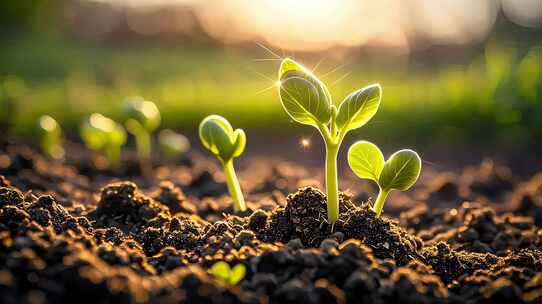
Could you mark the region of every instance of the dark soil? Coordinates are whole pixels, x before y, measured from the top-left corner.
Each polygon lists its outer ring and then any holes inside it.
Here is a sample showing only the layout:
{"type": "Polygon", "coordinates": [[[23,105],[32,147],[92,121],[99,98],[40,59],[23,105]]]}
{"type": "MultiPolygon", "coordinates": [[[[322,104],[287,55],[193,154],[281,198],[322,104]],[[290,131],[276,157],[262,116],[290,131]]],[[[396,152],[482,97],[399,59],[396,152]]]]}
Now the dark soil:
{"type": "Polygon", "coordinates": [[[485,160],[480,165],[457,172],[435,172],[425,169],[423,178],[412,191],[391,196],[380,218],[371,209],[371,197],[375,196],[373,187],[345,172],[341,185],[351,189],[340,196],[340,218],[333,226],[326,222],[326,196],[318,189],[322,184],[321,168],[306,169],[284,161],[256,159],[243,164],[239,173],[250,210],[244,214],[233,215],[223,177],[215,162],[198,155],[167,161],[153,160],[152,171],[143,174],[135,158],[128,156],[117,173],[100,167],[97,157],[75,146],[65,162],[52,161],[26,146],[4,143],[0,147],[0,303],[542,303],[542,173],[526,179],[515,177],[510,169],[485,160]],[[246,264],[247,274],[238,286],[228,286],[208,273],[207,269],[218,260],[246,264]]]}

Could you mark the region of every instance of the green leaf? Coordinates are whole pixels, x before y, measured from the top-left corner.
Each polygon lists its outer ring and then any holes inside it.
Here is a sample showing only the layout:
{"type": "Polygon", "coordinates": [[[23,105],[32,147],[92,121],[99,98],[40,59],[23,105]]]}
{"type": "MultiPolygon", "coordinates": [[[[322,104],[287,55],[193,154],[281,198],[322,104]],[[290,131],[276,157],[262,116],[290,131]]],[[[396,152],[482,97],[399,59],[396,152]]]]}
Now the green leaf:
{"type": "Polygon", "coordinates": [[[212,265],[210,269],[210,273],[217,278],[225,282],[228,282],[228,280],[231,274],[231,270],[229,264],[223,261],[219,261],[212,265]]]}
{"type": "Polygon", "coordinates": [[[241,155],[244,151],[246,144],[246,137],[245,132],[241,129],[236,129],[233,134],[234,141],[233,148],[233,157],[237,157],[241,155]]]}
{"type": "Polygon", "coordinates": [[[229,279],[229,283],[232,285],[236,285],[245,277],[246,273],[246,268],[244,264],[240,263],[232,267],[229,279]]]}
{"type": "Polygon", "coordinates": [[[119,146],[123,145],[126,141],[126,133],[121,124],[115,123],[115,127],[114,128],[109,134],[110,143],[115,146],[119,146]]]}
{"type": "Polygon", "coordinates": [[[234,130],[228,121],[224,118],[218,115],[210,115],[201,122],[199,128],[199,135],[203,146],[213,153],[221,160],[225,163],[234,157],[237,157],[243,153],[246,143],[246,137],[244,131],[240,129],[234,130]]]}
{"type": "Polygon", "coordinates": [[[379,180],[380,187],[385,191],[389,191],[394,189],[403,191],[408,189],[415,183],[419,176],[421,169],[421,159],[415,151],[404,149],[396,152],[387,160],[381,173],[379,180]]]}
{"type": "Polygon", "coordinates": [[[348,155],[348,163],[353,172],[359,177],[363,179],[369,179],[378,183],[381,173],[385,163],[384,156],[378,147],[372,143],[365,141],[358,141],[349,148],[348,155]]]}
{"type": "Polygon", "coordinates": [[[290,77],[282,82],[280,89],[280,96],[283,107],[293,120],[303,124],[316,126],[319,124],[324,124],[328,122],[330,118],[329,104],[326,104],[321,98],[315,86],[305,79],[298,77],[290,77]]]}
{"type": "Polygon", "coordinates": [[[167,157],[173,157],[182,154],[186,152],[190,149],[190,144],[189,140],[185,136],[174,131],[170,129],[161,130],[158,136],[158,140],[162,151],[167,157]]]}
{"type": "Polygon", "coordinates": [[[347,96],[344,101],[340,104],[336,121],[337,127],[340,129],[352,130],[360,127],[367,123],[376,113],[379,107],[381,98],[381,88],[379,84],[374,84],[355,91],[347,96]]]}
{"type": "Polygon", "coordinates": [[[296,121],[304,124],[316,126],[318,124],[327,124],[331,118],[331,114],[330,110],[331,102],[330,94],[324,84],[306,68],[291,59],[287,58],[282,61],[279,71],[279,76],[280,86],[279,91],[282,104],[286,112],[296,121]]]}
{"type": "Polygon", "coordinates": [[[129,119],[133,119],[139,122],[144,129],[148,132],[152,131],[159,127],[161,120],[161,116],[156,104],[150,101],[146,101],[139,97],[129,97],[125,102],[125,114],[129,119]]]}
{"type": "Polygon", "coordinates": [[[109,134],[114,128],[115,122],[99,113],[94,113],[88,117],[83,124],[81,128],[81,136],[86,145],[91,149],[97,150],[101,150],[108,144],[109,140],[109,134]]]}

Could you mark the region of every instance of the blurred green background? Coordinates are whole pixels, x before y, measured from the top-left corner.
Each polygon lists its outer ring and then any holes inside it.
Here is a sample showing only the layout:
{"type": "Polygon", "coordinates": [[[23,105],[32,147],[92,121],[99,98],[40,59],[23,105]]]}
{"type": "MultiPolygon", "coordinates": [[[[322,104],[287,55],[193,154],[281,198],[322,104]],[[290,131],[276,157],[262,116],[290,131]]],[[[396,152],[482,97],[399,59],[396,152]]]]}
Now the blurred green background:
{"type": "MultiPolygon", "coordinates": [[[[290,56],[312,68],[330,87],[335,102],[339,102],[351,91],[377,81],[383,86],[382,106],[373,121],[355,133],[368,138],[380,138],[387,143],[452,147],[459,145],[484,149],[537,149],[542,133],[542,37],[539,25],[542,3],[534,1],[480,1],[484,6],[467,1],[444,1],[447,5],[422,8],[427,20],[443,28],[438,32],[426,33],[429,24],[410,25],[420,17],[409,11],[416,1],[386,2],[392,10],[403,4],[402,22],[392,24],[394,15],[382,20],[366,19],[367,24],[358,24],[340,15],[349,5],[374,6],[372,1],[338,1],[340,6],[330,8],[342,23],[333,23],[334,31],[317,32],[319,17],[327,11],[328,2],[316,1],[313,8],[316,12],[299,10],[293,15],[277,15],[263,25],[245,15],[277,8],[279,14],[299,2],[281,1],[262,7],[243,1],[231,1],[227,15],[221,11],[225,1],[209,1],[208,6],[196,1],[151,0],[73,1],[8,1],[0,3],[0,126],[4,132],[31,136],[40,115],[49,113],[75,138],[82,118],[92,112],[99,112],[120,120],[122,101],[129,96],[138,95],[157,103],[163,115],[163,125],[193,136],[199,120],[209,113],[221,114],[258,137],[311,133],[306,127],[292,123],[281,108],[274,83],[280,57],[290,56]],[[448,9],[457,10],[460,20],[443,19],[448,9]],[[301,23],[308,28],[296,27],[288,34],[288,22],[294,25],[301,23]],[[362,31],[374,25],[374,29],[367,33],[362,31]],[[449,30],[462,26],[458,33],[449,30]],[[207,24],[214,19],[218,24],[207,24]]],[[[376,7],[386,13],[388,7],[376,7]]]]}

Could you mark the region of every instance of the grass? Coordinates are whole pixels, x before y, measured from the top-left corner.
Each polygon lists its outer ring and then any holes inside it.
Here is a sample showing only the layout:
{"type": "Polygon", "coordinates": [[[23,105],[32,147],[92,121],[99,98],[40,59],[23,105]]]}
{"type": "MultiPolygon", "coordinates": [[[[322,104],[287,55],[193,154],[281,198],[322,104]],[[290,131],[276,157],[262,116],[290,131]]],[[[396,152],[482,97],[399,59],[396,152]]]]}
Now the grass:
{"type": "MultiPolygon", "coordinates": [[[[29,38],[10,40],[0,50],[0,122],[10,121],[12,132],[27,134],[33,132],[37,119],[43,114],[49,114],[57,119],[68,132],[75,133],[83,117],[93,112],[99,112],[116,119],[120,118],[122,101],[126,96],[139,95],[155,102],[162,112],[163,126],[187,133],[195,131],[199,121],[209,113],[215,113],[227,117],[232,123],[248,130],[260,130],[264,132],[288,132],[291,123],[281,108],[276,89],[272,87],[279,62],[253,60],[273,57],[262,49],[255,51],[243,51],[214,47],[151,47],[143,45],[129,45],[100,47],[76,43],[61,39],[29,38]]],[[[488,142],[515,145],[529,144],[542,133],[542,107],[540,101],[542,82],[542,51],[535,49],[526,54],[519,54],[513,49],[497,44],[488,44],[485,50],[472,60],[459,65],[442,64],[430,67],[419,68],[415,62],[397,64],[364,60],[362,56],[349,56],[340,60],[323,60],[315,73],[327,83],[337,103],[354,89],[375,82],[382,83],[384,93],[380,110],[374,121],[361,131],[365,138],[378,136],[393,140],[409,136],[408,142],[419,144],[430,142],[488,142]],[[333,71],[343,63],[347,65],[333,71]]],[[[302,57],[295,57],[309,66],[315,66],[319,58],[304,61],[302,57]]]]}

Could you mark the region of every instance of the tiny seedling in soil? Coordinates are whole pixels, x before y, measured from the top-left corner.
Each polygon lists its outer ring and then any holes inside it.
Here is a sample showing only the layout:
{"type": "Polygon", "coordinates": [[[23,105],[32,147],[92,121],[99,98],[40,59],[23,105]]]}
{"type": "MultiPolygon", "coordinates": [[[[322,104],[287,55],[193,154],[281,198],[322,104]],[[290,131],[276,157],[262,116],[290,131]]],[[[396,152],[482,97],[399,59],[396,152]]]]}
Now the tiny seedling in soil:
{"type": "Polygon", "coordinates": [[[125,111],[127,118],[125,125],[127,130],[135,137],[137,149],[140,159],[149,159],[152,153],[151,133],[159,127],[161,120],[161,116],[157,107],[153,102],[144,100],[140,98],[131,98],[125,102],[125,111]]]}
{"type": "Polygon", "coordinates": [[[213,276],[229,285],[234,286],[238,284],[245,277],[246,273],[246,268],[244,264],[239,263],[232,267],[227,263],[223,261],[219,261],[212,265],[209,271],[213,276]]]}
{"type": "Polygon", "coordinates": [[[164,129],[159,132],[158,137],[158,141],[162,152],[166,157],[171,159],[184,154],[190,149],[190,144],[189,140],[185,136],[174,131],[169,129],[164,129]]]}
{"type": "Polygon", "coordinates": [[[118,168],[120,164],[121,147],[126,141],[126,132],[122,126],[111,119],[98,113],[93,113],[83,123],[81,130],[81,136],[87,147],[93,150],[104,152],[111,168],[118,168]]]}
{"type": "Polygon", "coordinates": [[[39,118],[38,124],[38,129],[40,137],[40,144],[41,148],[46,154],[55,159],[59,159],[63,158],[65,152],[62,146],[62,130],[60,126],[54,118],[48,115],[44,115],[39,118]]]}
{"type": "Polygon", "coordinates": [[[379,187],[379,193],[373,208],[378,217],[381,213],[386,199],[389,193],[393,190],[399,190],[404,191],[409,189],[418,179],[421,169],[421,160],[416,152],[408,149],[400,150],[391,155],[387,161],[384,161],[384,157],[378,146],[366,141],[358,141],[351,146],[348,152],[348,162],[351,169],[358,177],[375,181],[379,187]]]}
{"type": "Polygon", "coordinates": [[[203,146],[214,154],[222,164],[226,177],[228,189],[234,202],[234,212],[243,212],[247,209],[244,199],[233,165],[233,159],[241,155],[244,151],[246,143],[246,137],[244,131],[240,129],[233,130],[231,124],[224,118],[218,115],[211,115],[202,120],[199,126],[199,135],[203,146]]]}
{"type": "Polygon", "coordinates": [[[318,129],[324,140],[326,148],[326,158],[325,167],[327,202],[328,220],[332,224],[339,218],[339,205],[337,166],[337,158],[340,146],[346,134],[351,130],[356,129],[366,124],[375,114],[379,108],[381,97],[381,88],[379,84],[374,84],[360,89],[347,96],[338,106],[334,105],[327,87],[314,75],[308,69],[291,59],[287,58],[282,61],[279,72],[279,92],[282,106],[292,119],[302,124],[310,125],[318,129]]]}

